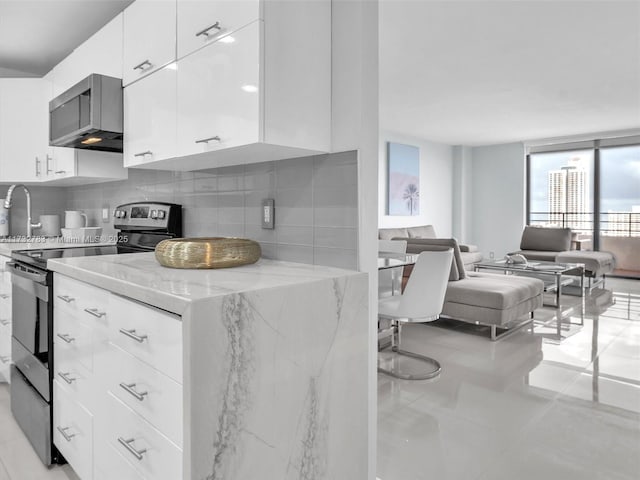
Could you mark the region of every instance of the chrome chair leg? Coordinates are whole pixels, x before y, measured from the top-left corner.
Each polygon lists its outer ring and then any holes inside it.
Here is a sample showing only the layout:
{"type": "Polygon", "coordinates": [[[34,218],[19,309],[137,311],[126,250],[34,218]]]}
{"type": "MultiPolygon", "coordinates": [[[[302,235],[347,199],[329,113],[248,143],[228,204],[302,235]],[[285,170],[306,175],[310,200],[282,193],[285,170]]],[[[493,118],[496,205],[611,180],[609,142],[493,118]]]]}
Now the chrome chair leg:
{"type": "Polygon", "coordinates": [[[429,364],[434,368],[424,373],[414,374],[404,374],[396,369],[384,369],[378,366],[378,372],[397,378],[407,380],[425,380],[437,377],[441,372],[441,366],[438,361],[432,358],[404,350],[400,348],[401,328],[397,320],[393,320],[393,328],[391,349],[395,354],[409,357],[417,359],[429,364]]]}

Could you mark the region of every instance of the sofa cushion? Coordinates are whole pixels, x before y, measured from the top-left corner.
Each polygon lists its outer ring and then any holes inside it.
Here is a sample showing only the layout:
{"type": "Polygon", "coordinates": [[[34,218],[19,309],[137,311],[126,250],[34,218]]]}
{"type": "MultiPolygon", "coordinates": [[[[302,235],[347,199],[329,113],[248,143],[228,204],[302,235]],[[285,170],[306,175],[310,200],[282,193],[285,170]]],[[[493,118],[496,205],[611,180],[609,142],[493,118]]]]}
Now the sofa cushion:
{"type": "Polygon", "coordinates": [[[449,280],[454,281],[465,278],[465,270],[457,241],[453,238],[407,238],[407,253],[420,253],[421,251],[434,249],[431,247],[448,247],[453,248],[454,253],[449,280]]]}
{"type": "Polygon", "coordinates": [[[409,238],[436,238],[437,236],[435,232],[433,225],[425,225],[412,227],[407,228],[409,238]]]}
{"type": "Polygon", "coordinates": [[[542,280],[514,275],[469,272],[465,280],[449,283],[445,297],[445,302],[456,303],[501,310],[512,308],[524,301],[542,294],[544,286],[542,280]]]}
{"type": "Polygon", "coordinates": [[[483,254],[479,252],[461,252],[461,258],[463,263],[466,270],[474,270],[474,264],[480,262],[483,258],[483,254]]]}
{"type": "Polygon", "coordinates": [[[400,239],[406,239],[409,235],[406,228],[385,228],[383,229],[379,229],[379,239],[384,240],[391,240],[395,237],[403,237],[400,239]]]}
{"type": "Polygon", "coordinates": [[[526,226],[523,232],[521,240],[520,249],[525,250],[553,251],[557,252],[569,250],[571,245],[571,229],[567,228],[554,228],[526,226]]]}
{"type": "Polygon", "coordinates": [[[597,251],[568,251],[566,252],[561,252],[556,256],[556,261],[560,263],[584,263],[588,276],[598,277],[603,274],[611,273],[615,267],[615,258],[613,254],[609,252],[597,251]]]}
{"type": "Polygon", "coordinates": [[[468,244],[459,244],[460,251],[464,253],[467,252],[478,252],[479,250],[477,246],[476,245],[468,244]]]}

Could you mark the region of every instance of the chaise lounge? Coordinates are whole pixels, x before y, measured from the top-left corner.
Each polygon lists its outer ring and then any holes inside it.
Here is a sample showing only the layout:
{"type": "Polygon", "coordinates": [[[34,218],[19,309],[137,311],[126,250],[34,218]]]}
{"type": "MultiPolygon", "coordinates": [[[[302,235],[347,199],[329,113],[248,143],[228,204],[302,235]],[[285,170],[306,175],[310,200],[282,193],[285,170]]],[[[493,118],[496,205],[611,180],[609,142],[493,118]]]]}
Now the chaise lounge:
{"type": "MultiPolygon", "coordinates": [[[[419,253],[426,250],[440,250],[443,246],[453,248],[453,258],[441,318],[448,318],[490,327],[491,339],[497,340],[531,323],[534,310],[542,306],[544,285],[540,279],[509,275],[470,272],[465,270],[458,244],[455,239],[422,238],[413,240],[407,247],[407,253],[419,253]]],[[[405,268],[405,276],[410,275],[410,268],[405,268]]]]}

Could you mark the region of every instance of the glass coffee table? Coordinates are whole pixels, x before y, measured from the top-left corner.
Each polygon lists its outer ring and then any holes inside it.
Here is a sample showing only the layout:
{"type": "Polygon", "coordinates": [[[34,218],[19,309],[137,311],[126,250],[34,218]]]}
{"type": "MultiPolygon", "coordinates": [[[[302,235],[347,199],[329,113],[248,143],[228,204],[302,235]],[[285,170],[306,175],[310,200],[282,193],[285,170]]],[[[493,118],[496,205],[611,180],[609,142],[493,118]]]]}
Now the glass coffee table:
{"type": "Polygon", "coordinates": [[[506,274],[513,274],[529,276],[541,279],[544,283],[544,289],[545,293],[550,292],[555,294],[555,303],[550,306],[561,307],[561,300],[562,288],[572,283],[574,278],[578,277],[580,282],[580,296],[584,296],[584,264],[578,263],[559,263],[543,261],[531,261],[525,264],[519,263],[508,263],[505,259],[499,260],[484,260],[475,264],[475,271],[486,270],[490,270],[501,271],[506,274]]]}

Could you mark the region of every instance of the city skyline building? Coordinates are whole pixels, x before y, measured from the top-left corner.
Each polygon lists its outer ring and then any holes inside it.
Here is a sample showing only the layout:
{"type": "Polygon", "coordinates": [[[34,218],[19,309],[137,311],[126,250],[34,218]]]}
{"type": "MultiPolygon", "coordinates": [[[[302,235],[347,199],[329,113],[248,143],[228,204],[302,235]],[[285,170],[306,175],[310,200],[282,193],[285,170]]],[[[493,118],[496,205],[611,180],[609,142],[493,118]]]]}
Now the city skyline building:
{"type": "Polygon", "coordinates": [[[559,226],[563,226],[578,230],[588,230],[592,229],[589,205],[589,178],[588,171],[582,167],[580,158],[573,158],[569,160],[569,165],[548,172],[548,207],[550,214],[550,223],[559,226]]]}

